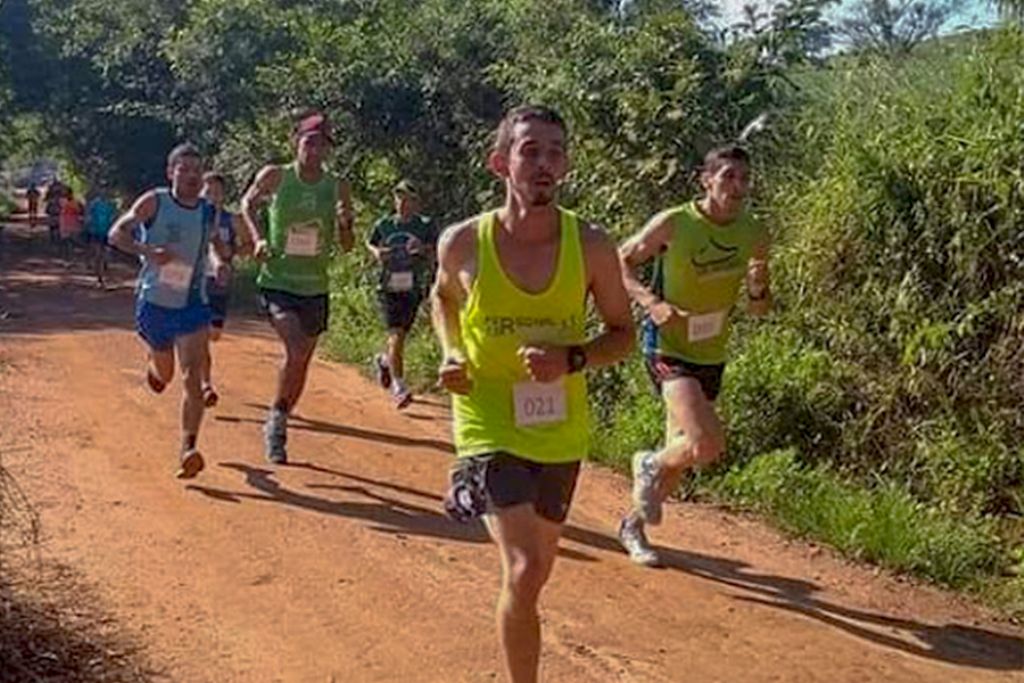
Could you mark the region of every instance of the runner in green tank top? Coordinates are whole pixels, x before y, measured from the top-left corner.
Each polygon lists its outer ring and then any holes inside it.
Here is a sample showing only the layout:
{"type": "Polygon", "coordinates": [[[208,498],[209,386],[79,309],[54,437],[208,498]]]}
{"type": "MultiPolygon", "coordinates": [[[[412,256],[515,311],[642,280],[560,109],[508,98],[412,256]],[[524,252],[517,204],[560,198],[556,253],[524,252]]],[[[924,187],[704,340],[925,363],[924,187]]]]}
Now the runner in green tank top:
{"type": "Polygon", "coordinates": [[[659,452],[642,451],[633,456],[633,511],[622,520],[618,536],[634,562],[645,565],[658,565],[658,557],[647,541],[643,523],[660,524],[662,500],[677,487],[684,471],[713,463],[725,452],[724,430],[713,406],[720,388],[730,330],[729,318],[745,280],[748,294],[748,313],[762,316],[770,309],[767,262],[768,240],[764,228],[743,209],[749,189],[749,157],[739,146],[712,150],[705,158],[700,180],[706,193],[701,199],[659,214],[621,248],[626,286],[633,298],[648,312],[644,324],[644,353],[648,371],[666,405],[667,419],[666,446],[659,452]],[[634,276],[633,269],[656,257],[653,289],[648,288],[634,276]]]}
{"type": "Polygon", "coordinates": [[[537,600],[553,565],[562,528],[575,487],[580,461],[586,455],[588,426],[586,385],[581,370],[615,363],[626,355],[634,342],[632,320],[615,247],[604,232],[556,206],[557,187],[567,173],[566,127],[557,113],[540,107],[521,107],[508,113],[499,126],[489,168],[506,184],[505,206],[447,228],[439,246],[439,270],[432,294],[434,323],[446,358],[439,371],[441,384],[454,395],[454,434],[459,460],[452,473],[452,484],[445,505],[450,515],[463,521],[482,514],[500,552],[503,578],[497,609],[499,633],[511,681],[521,683],[537,681],[540,644],[537,600]],[[586,303],[591,296],[606,332],[588,342],[585,338],[586,303]]]}
{"type": "Polygon", "coordinates": [[[307,112],[298,119],[293,135],[297,158],[291,165],[267,165],[259,173],[242,200],[242,212],[253,244],[254,256],[261,263],[257,281],[261,289],[261,303],[285,349],[283,364],[279,374],[277,392],[264,427],[266,455],[270,463],[286,463],[287,418],[301,396],[309,366],[319,335],[326,331],[328,322],[328,289],[327,270],[336,242],[347,253],[354,244],[351,203],[348,185],[325,172],[323,165],[333,145],[331,126],[320,112],[307,112]],[[269,200],[267,233],[261,226],[260,211],[269,200]]]}

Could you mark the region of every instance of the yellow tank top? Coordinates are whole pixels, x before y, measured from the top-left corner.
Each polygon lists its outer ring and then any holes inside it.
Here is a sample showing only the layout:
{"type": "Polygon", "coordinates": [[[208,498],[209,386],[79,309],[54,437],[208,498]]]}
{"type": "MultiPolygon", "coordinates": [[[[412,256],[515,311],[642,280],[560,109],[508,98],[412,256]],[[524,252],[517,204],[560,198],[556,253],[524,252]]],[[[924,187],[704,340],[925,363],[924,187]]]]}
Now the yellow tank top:
{"type": "Polygon", "coordinates": [[[532,343],[566,345],[581,344],[585,341],[586,279],[580,227],[576,214],[560,209],[561,238],[555,273],[546,291],[535,294],[525,292],[510,280],[499,262],[495,242],[496,212],[484,214],[478,224],[477,272],[468,299],[460,315],[464,348],[473,388],[469,395],[453,397],[455,446],[459,458],[502,451],[539,463],[562,463],[580,460],[587,454],[589,425],[586,381],[582,374],[567,375],[551,385],[531,382],[517,354],[520,347],[532,343]]]}

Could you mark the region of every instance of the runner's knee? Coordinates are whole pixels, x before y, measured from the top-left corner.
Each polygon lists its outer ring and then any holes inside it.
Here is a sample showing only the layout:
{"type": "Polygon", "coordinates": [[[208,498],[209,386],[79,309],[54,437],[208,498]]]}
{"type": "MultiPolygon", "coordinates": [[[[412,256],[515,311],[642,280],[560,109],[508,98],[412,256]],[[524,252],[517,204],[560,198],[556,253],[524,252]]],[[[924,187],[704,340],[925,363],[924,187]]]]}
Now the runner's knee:
{"type": "Polygon", "coordinates": [[[725,448],[724,438],[721,434],[711,433],[706,433],[695,440],[692,446],[692,457],[694,466],[707,466],[717,461],[723,455],[725,448]]]}
{"type": "Polygon", "coordinates": [[[547,580],[549,572],[549,567],[537,554],[529,553],[520,553],[510,560],[506,580],[506,588],[510,595],[517,603],[525,605],[535,604],[543,587],[547,580]]]}
{"type": "Polygon", "coordinates": [[[661,464],[669,476],[680,473],[685,468],[695,466],[706,466],[712,464],[720,458],[725,448],[724,437],[719,433],[711,431],[693,434],[689,436],[679,433],[667,446],[661,464]]]}

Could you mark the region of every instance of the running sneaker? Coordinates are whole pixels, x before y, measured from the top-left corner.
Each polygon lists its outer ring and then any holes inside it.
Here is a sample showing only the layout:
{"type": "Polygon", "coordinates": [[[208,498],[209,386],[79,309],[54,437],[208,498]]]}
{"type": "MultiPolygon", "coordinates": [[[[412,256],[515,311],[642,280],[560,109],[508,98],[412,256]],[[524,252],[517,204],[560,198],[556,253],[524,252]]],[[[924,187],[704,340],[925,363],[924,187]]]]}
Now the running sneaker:
{"type": "Polygon", "coordinates": [[[197,449],[192,448],[183,451],[180,456],[180,467],[176,474],[177,479],[189,479],[193,478],[204,469],[205,464],[201,455],[197,449]]]}
{"type": "Polygon", "coordinates": [[[287,458],[286,444],[287,438],[287,413],[272,409],[264,426],[265,446],[266,459],[272,464],[286,464],[287,458]]]}
{"type": "Polygon", "coordinates": [[[618,532],[619,541],[628,554],[631,561],[641,566],[654,567],[660,565],[660,559],[657,553],[650,545],[643,528],[643,523],[638,521],[631,521],[628,517],[622,519],[618,532]]]}
{"type": "Polygon", "coordinates": [[[644,521],[653,525],[660,524],[662,516],[662,508],[658,493],[658,469],[654,451],[638,451],[632,458],[633,487],[632,492],[633,501],[637,512],[644,521]]]}
{"type": "Polygon", "coordinates": [[[412,392],[408,389],[403,387],[394,392],[393,397],[396,409],[402,410],[409,406],[412,402],[413,398],[412,392]]]}
{"type": "Polygon", "coordinates": [[[377,354],[374,359],[375,368],[378,382],[382,388],[389,389],[392,384],[392,378],[388,364],[383,354],[377,354]]]}
{"type": "Polygon", "coordinates": [[[210,383],[202,387],[202,394],[205,408],[211,408],[216,406],[219,400],[219,395],[210,383]]]}
{"type": "Polygon", "coordinates": [[[157,375],[152,366],[147,366],[146,373],[146,383],[150,390],[155,394],[161,394],[166,388],[166,384],[157,375]]]}

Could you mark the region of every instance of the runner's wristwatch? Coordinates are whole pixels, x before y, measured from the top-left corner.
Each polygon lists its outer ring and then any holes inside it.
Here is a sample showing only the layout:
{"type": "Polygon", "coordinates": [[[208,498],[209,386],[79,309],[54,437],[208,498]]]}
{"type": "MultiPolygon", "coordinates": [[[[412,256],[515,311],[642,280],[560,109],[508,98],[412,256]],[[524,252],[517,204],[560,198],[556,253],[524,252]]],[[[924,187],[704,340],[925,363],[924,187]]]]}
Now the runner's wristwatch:
{"type": "Polygon", "coordinates": [[[576,373],[586,368],[587,360],[586,354],[582,346],[576,345],[568,347],[568,372],[571,374],[576,373]]]}

